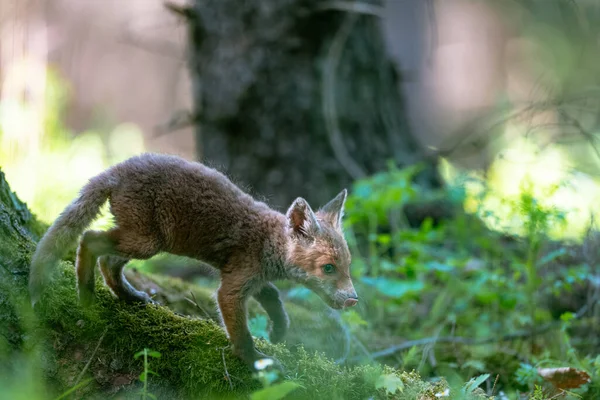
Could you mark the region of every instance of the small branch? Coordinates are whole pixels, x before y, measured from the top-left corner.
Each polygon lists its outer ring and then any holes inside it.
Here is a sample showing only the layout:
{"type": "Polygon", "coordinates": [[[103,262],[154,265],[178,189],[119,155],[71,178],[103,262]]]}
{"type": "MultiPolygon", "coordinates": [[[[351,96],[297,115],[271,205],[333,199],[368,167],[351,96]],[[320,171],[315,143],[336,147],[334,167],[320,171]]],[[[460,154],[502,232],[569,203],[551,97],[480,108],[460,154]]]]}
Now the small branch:
{"type": "Polygon", "coordinates": [[[154,130],[154,138],[160,137],[169,133],[193,126],[199,122],[199,118],[189,111],[182,110],[175,113],[166,123],[156,126],[154,130]]]}
{"type": "Polygon", "coordinates": [[[149,42],[136,36],[129,32],[125,32],[118,37],[118,42],[130,45],[153,54],[158,55],[172,59],[186,60],[182,51],[177,50],[177,46],[173,43],[161,41],[149,42]]]}
{"type": "Polygon", "coordinates": [[[572,116],[564,110],[560,109],[558,111],[561,116],[567,121],[571,123],[584,138],[586,138],[599,159],[600,159],[600,151],[596,145],[596,139],[592,133],[587,131],[582,125],[579,120],[572,116]]]}
{"type": "Polygon", "coordinates": [[[108,328],[109,327],[107,327],[102,335],[99,340],[94,350],[83,369],[78,376],[73,386],[76,386],[81,380],[85,373],[88,369],[90,365],[92,360],[95,356],[107,332],[108,328]]]}
{"type": "Polygon", "coordinates": [[[498,381],[500,376],[500,374],[497,374],[490,392],[489,395],[492,396],[494,395],[494,392],[498,381]]]}
{"type": "Polygon", "coordinates": [[[344,335],[344,341],[343,354],[339,358],[335,360],[335,363],[340,364],[346,361],[348,357],[350,352],[351,334],[349,329],[344,323],[338,311],[331,309],[329,314],[337,323],[342,331],[344,335]]]}
{"type": "Polygon", "coordinates": [[[346,42],[356,21],[357,15],[352,14],[347,16],[344,22],[335,35],[330,47],[324,69],[322,91],[323,113],[326,124],[326,129],[330,143],[335,156],[340,163],[351,177],[356,180],[365,177],[366,173],[362,168],[350,155],[345,145],[339,126],[335,99],[336,95],[336,69],[341,57],[346,42]]]}
{"type": "Polygon", "coordinates": [[[196,15],[192,7],[179,5],[174,3],[169,2],[165,2],[163,5],[166,9],[178,17],[187,20],[191,20],[196,18],[196,15]]]}
{"type": "Polygon", "coordinates": [[[225,375],[229,384],[231,390],[233,391],[233,387],[232,383],[231,378],[227,369],[224,352],[224,348],[221,348],[222,358],[224,369],[225,375]]]}
{"type": "MultiPolygon", "coordinates": [[[[541,334],[559,327],[564,323],[561,321],[553,321],[533,330],[521,331],[503,335],[479,339],[455,336],[437,337],[431,337],[407,341],[397,345],[391,346],[383,350],[372,353],[371,357],[375,359],[391,355],[397,352],[416,346],[433,345],[441,343],[448,343],[461,344],[471,346],[476,346],[500,342],[518,340],[541,334]]],[[[574,318],[577,319],[584,315],[588,308],[587,304],[578,311],[574,318]]],[[[361,357],[356,357],[351,360],[356,361],[361,357]]]]}
{"type": "MultiPolygon", "coordinates": [[[[247,382],[241,378],[235,375],[229,374],[229,377],[237,381],[240,385],[241,386],[247,387],[248,386],[248,382],[247,382]]],[[[221,371],[220,369],[212,367],[205,367],[206,369],[214,371],[220,373],[221,371]]]]}
{"type": "Polygon", "coordinates": [[[317,6],[317,10],[337,10],[342,11],[362,14],[374,16],[381,18],[383,18],[384,14],[384,7],[381,6],[360,1],[351,1],[336,0],[332,1],[327,1],[323,2],[317,6]]]}
{"type": "Polygon", "coordinates": [[[209,314],[204,308],[199,305],[193,292],[191,290],[190,293],[192,297],[192,299],[190,299],[186,297],[185,299],[189,302],[194,305],[200,310],[202,311],[207,319],[211,319],[210,315],[209,314]]]}

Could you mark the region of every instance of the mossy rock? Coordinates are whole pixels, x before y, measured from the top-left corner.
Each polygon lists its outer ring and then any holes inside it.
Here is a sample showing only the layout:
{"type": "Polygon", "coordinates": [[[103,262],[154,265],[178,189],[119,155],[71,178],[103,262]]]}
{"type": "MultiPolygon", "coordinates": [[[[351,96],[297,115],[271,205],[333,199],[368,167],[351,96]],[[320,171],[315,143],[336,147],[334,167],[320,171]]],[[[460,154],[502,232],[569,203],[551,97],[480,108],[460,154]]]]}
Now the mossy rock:
{"type": "MultiPolygon", "coordinates": [[[[213,320],[212,290],[175,280],[129,271],[136,285],[147,288],[152,284],[158,300],[169,304],[173,309],[159,305],[130,305],[117,300],[107,289],[101,279],[97,279],[95,305],[86,309],[80,306],[76,297],[74,268],[71,262],[62,262],[51,285],[47,289],[35,311],[31,310],[27,293],[27,279],[30,258],[40,232],[36,232],[37,222],[29,212],[15,207],[15,195],[0,197],[0,386],[7,383],[31,392],[26,383],[10,382],[20,376],[19,369],[30,368],[39,379],[30,385],[40,389],[36,394],[37,398],[52,398],[84,382],[73,394],[75,398],[139,398],[138,392],[142,386],[139,377],[143,370],[143,360],[134,358],[134,354],[145,348],[160,352],[161,358],[150,358],[150,369],[160,375],[149,375],[148,390],[159,398],[244,398],[262,386],[245,365],[232,355],[227,337],[220,325],[213,320]],[[190,290],[208,312],[208,317],[200,318],[197,308],[185,299],[190,290]]],[[[417,374],[401,372],[376,365],[345,367],[318,353],[306,351],[302,346],[273,345],[257,339],[257,346],[264,352],[278,358],[285,367],[284,379],[299,383],[301,387],[290,393],[286,398],[341,399],[391,398],[406,399],[436,399],[435,394],[446,389],[444,381],[434,384],[422,381],[417,374]],[[403,390],[391,394],[375,385],[383,374],[402,382],[403,390]]],[[[12,193],[3,178],[0,182],[0,193],[12,193]]],[[[304,311],[291,312],[301,320],[304,311]]],[[[11,396],[10,390],[2,393],[0,397],[11,396]]]]}

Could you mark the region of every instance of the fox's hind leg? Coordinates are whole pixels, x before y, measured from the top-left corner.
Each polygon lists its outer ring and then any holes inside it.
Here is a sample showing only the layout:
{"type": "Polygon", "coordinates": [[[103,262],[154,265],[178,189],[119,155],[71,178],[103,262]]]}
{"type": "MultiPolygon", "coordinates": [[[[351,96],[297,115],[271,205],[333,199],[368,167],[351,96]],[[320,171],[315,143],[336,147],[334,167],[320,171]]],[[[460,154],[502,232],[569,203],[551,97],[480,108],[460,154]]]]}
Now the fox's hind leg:
{"type": "Polygon", "coordinates": [[[109,251],[112,247],[111,243],[104,238],[105,232],[95,231],[90,230],[85,232],[81,238],[77,252],[76,264],[77,280],[77,284],[80,303],[87,306],[94,302],[95,272],[95,267],[99,252],[109,251]]]}
{"type": "Polygon", "coordinates": [[[269,338],[271,342],[278,343],[282,341],[289,327],[289,319],[282,302],[277,288],[271,283],[267,283],[266,285],[253,295],[267,313],[272,322],[272,327],[269,338]]]}
{"type": "Polygon", "coordinates": [[[80,242],[76,264],[78,281],[79,297],[82,304],[90,304],[94,298],[94,269],[97,258],[103,256],[117,256],[121,261],[104,259],[105,268],[116,270],[109,274],[110,282],[119,287],[119,294],[123,294],[125,300],[149,301],[149,297],[134,289],[125,279],[122,275],[122,270],[129,258],[148,259],[160,250],[157,242],[154,238],[138,234],[133,230],[125,230],[118,227],[107,231],[89,231],[85,232],[80,242]],[[113,264],[116,268],[110,268],[113,264]]]}
{"type": "Polygon", "coordinates": [[[148,294],[142,291],[138,291],[129,283],[124,275],[123,270],[129,259],[123,257],[108,255],[99,257],[98,262],[105,281],[115,295],[120,299],[129,302],[153,302],[148,294]]]}

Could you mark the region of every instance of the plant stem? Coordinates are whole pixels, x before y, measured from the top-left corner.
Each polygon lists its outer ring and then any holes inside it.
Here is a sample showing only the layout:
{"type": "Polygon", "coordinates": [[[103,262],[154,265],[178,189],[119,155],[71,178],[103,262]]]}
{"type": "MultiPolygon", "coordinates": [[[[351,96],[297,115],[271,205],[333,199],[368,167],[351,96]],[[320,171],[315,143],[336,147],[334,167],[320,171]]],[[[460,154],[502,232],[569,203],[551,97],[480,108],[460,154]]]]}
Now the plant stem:
{"type": "Polygon", "coordinates": [[[143,393],[143,399],[146,400],[147,396],[148,373],[148,357],[147,359],[148,354],[148,350],[146,347],[144,350],[144,373],[145,375],[143,393]]]}

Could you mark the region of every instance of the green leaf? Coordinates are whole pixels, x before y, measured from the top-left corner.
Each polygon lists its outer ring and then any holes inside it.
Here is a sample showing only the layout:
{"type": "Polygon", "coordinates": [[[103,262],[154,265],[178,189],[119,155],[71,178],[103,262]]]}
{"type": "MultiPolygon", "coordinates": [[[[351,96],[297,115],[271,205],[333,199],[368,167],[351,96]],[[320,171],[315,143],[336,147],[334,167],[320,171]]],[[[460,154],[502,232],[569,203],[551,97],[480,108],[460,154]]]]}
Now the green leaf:
{"type": "Polygon", "coordinates": [[[377,237],[377,242],[383,245],[387,245],[391,243],[391,235],[387,234],[379,234],[377,237]]]}
{"type": "Polygon", "coordinates": [[[368,326],[368,322],[363,319],[355,310],[349,310],[343,313],[342,312],[342,317],[343,321],[351,327],[366,326],[368,326]]]}
{"type": "Polygon", "coordinates": [[[567,322],[572,320],[575,318],[575,314],[571,312],[566,312],[562,314],[561,313],[560,319],[565,322],[567,322]]]}
{"type": "Polygon", "coordinates": [[[461,369],[470,368],[472,368],[478,371],[482,371],[485,370],[485,363],[479,360],[469,360],[461,365],[461,369]]]}
{"type": "Polygon", "coordinates": [[[471,393],[477,388],[486,380],[490,377],[490,374],[483,374],[475,378],[473,378],[466,383],[463,388],[463,392],[468,393],[466,394],[471,393]]]}
{"type": "Polygon", "coordinates": [[[250,400],[277,400],[281,399],[289,393],[301,386],[297,383],[290,381],[286,381],[281,383],[264,388],[255,392],[250,395],[250,400]]]}
{"type": "Polygon", "coordinates": [[[156,358],[160,358],[161,357],[161,353],[157,351],[153,351],[151,350],[149,351],[148,352],[148,356],[156,358]]]}
{"type": "Polygon", "coordinates": [[[425,264],[427,270],[437,271],[442,272],[449,272],[455,269],[454,266],[446,264],[441,263],[436,261],[432,261],[425,264]]]}
{"type": "Polygon", "coordinates": [[[139,379],[141,382],[145,382],[147,379],[147,371],[144,371],[140,374],[139,379]]]}
{"type": "Polygon", "coordinates": [[[388,394],[393,394],[397,391],[403,392],[404,388],[404,384],[400,377],[396,375],[392,374],[387,374],[383,375],[380,375],[376,383],[376,389],[385,389],[388,394]]]}
{"type": "Polygon", "coordinates": [[[562,248],[553,251],[549,253],[539,260],[541,261],[538,262],[538,266],[542,266],[558,258],[567,253],[566,249],[562,248]]]}
{"type": "Polygon", "coordinates": [[[419,350],[419,346],[413,346],[404,354],[402,358],[403,366],[407,366],[414,362],[418,359],[419,350]]]}
{"type": "Polygon", "coordinates": [[[147,352],[147,349],[145,349],[140,351],[136,353],[135,352],[134,359],[136,359],[143,355],[147,352]]]}
{"type": "Polygon", "coordinates": [[[69,395],[77,390],[82,387],[86,385],[93,380],[95,379],[93,378],[89,378],[85,380],[74,386],[56,398],[55,400],[60,400],[69,396],[69,395]]]}
{"type": "Polygon", "coordinates": [[[425,284],[421,281],[415,280],[405,280],[389,279],[381,277],[375,278],[367,277],[363,277],[362,281],[367,284],[374,287],[381,293],[389,297],[399,299],[411,294],[419,293],[425,288],[425,284]]]}
{"type": "Polygon", "coordinates": [[[380,262],[380,268],[385,271],[395,271],[398,267],[398,265],[397,264],[385,259],[382,259],[380,262]]]}

